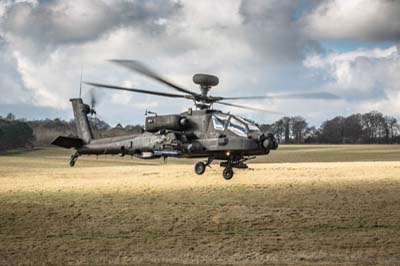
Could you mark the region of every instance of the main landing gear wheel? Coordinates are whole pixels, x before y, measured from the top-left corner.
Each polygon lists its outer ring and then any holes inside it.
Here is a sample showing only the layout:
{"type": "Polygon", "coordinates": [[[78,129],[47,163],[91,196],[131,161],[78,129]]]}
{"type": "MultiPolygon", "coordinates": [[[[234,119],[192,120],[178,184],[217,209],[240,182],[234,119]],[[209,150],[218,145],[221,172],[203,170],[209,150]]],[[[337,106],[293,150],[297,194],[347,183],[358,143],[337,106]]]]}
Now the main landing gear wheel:
{"type": "Polygon", "coordinates": [[[226,180],[230,180],[233,176],[234,175],[233,168],[246,169],[248,168],[247,164],[243,163],[248,160],[256,157],[245,157],[247,158],[241,157],[232,157],[234,158],[230,158],[226,161],[219,164],[221,165],[219,166],[224,167],[223,174],[223,178],[226,180]]]}
{"type": "Polygon", "coordinates": [[[201,175],[205,172],[206,166],[203,162],[199,162],[195,164],[195,172],[197,175],[201,175]]]}
{"type": "Polygon", "coordinates": [[[233,177],[234,173],[232,169],[233,168],[228,167],[224,169],[223,172],[223,176],[225,180],[229,180],[233,177]]]}

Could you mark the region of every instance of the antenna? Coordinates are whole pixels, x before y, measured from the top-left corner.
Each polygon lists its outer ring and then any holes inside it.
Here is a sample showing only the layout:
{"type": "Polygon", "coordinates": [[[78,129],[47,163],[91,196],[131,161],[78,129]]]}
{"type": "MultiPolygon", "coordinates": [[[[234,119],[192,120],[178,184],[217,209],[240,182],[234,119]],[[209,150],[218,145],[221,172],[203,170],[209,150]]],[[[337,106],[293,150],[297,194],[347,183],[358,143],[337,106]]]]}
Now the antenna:
{"type": "Polygon", "coordinates": [[[82,76],[83,68],[81,64],[81,68],[80,81],[79,96],[79,98],[81,98],[82,86],[82,76]]]}

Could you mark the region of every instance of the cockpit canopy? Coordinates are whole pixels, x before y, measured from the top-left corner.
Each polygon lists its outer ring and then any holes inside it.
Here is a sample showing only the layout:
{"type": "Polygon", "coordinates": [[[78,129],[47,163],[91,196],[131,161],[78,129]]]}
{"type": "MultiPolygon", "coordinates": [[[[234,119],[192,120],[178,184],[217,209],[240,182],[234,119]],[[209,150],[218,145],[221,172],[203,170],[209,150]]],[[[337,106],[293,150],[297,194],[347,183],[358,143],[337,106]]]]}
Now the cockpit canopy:
{"type": "Polygon", "coordinates": [[[260,132],[260,130],[256,124],[242,117],[235,115],[230,114],[226,114],[221,112],[222,113],[213,113],[212,116],[212,120],[214,129],[218,131],[223,131],[226,129],[235,134],[239,136],[246,137],[248,137],[249,133],[254,132],[260,132]]]}

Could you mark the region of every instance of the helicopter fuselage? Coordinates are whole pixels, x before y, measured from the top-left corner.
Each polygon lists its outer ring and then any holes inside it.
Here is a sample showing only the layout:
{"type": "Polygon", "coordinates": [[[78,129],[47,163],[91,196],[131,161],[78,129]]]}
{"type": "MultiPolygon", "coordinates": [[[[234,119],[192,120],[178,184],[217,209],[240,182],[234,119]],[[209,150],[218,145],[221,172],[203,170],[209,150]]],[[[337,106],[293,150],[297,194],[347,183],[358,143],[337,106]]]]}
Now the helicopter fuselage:
{"type": "Polygon", "coordinates": [[[77,149],[78,154],[96,154],[94,155],[107,154],[131,155],[144,159],[154,159],[162,157],[175,157],[192,158],[211,157],[218,160],[226,160],[258,155],[268,154],[270,150],[277,148],[276,140],[271,136],[265,136],[258,128],[255,124],[242,118],[215,110],[189,110],[179,115],[147,116],[145,124],[145,132],[141,134],[130,135],[118,137],[98,139],[94,139],[77,149]]]}
{"type": "Polygon", "coordinates": [[[263,134],[256,124],[244,118],[212,109],[215,104],[267,113],[276,115],[280,113],[253,106],[246,106],[230,102],[235,100],[280,99],[340,99],[335,95],[325,92],[299,93],[273,96],[269,95],[250,96],[248,95],[231,97],[227,96],[209,96],[209,90],[219,84],[219,78],[213,75],[205,74],[195,74],[192,81],[199,86],[200,93],[191,90],[178,85],[166,79],[141,62],[134,60],[112,59],[111,62],[158,82],[174,90],[174,93],[119,86],[108,84],[89,82],[85,82],[85,84],[99,88],[145,94],[154,96],[190,100],[199,110],[194,111],[191,109],[178,115],[147,116],[145,123],[145,133],[141,134],[107,139],[94,140],[90,129],[82,114],[86,116],[88,112],[95,113],[93,109],[83,103],[81,99],[72,99],[73,103],[79,138],[58,137],[52,144],[64,147],[76,147],[77,153],[71,157],[70,165],[73,166],[78,156],[82,154],[109,154],[132,155],[145,159],[173,157],[185,157],[189,158],[200,157],[209,158],[206,162],[198,162],[195,166],[195,172],[200,175],[204,173],[206,167],[215,159],[226,160],[220,164],[224,168],[223,175],[224,179],[231,179],[233,175],[232,167],[248,168],[244,162],[253,156],[267,154],[279,146],[273,134],[263,134]],[[85,108],[77,108],[81,103],[85,108]],[[81,109],[89,109],[82,113],[81,109]]]}
{"type": "Polygon", "coordinates": [[[267,154],[278,147],[278,143],[272,134],[263,134],[256,124],[242,117],[212,109],[198,110],[189,110],[178,115],[159,115],[147,116],[145,122],[145,131],[140,134],[121,136],[108,138],[94,139],[87,115],[94,112],[88,105],[84,104],[81,98],[71,99],[73,108],[78,137],[71,137],[59,136],[51,144],[66,148],[75,148],[76,152],[71,157],[70,166],[73,166],[80,155],[103,155],[107,154],[124,156],[129,155],[144,159],[151,159],[172,157],[185,158],[207,158],[207,162],[198,162],[195,167],[195,172],[200,175],[204,173],[206,166],[211,164],[212,160],[226,160],[219,165],[225,168],[223,175],[225,179],[230,179],[233,175],[232,168],[248,168],[244,162],[252,156],[267,154]]]}

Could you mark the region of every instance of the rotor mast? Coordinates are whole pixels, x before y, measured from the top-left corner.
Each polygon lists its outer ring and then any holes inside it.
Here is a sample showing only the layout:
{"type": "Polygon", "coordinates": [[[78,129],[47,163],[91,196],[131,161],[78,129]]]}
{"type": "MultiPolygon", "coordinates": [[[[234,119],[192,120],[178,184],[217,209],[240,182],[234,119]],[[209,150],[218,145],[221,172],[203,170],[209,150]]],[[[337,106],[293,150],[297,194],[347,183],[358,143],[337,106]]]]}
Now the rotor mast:
{"type": "Polygon", "coordinates": [[[207,110],[211,108],[212,104],[212,103],[207,104],[205,99],[208,97],[208,93],[211,87],[209,86],[204,85],[200,85],[200,89],[202,98],[198,101],[195,100],[194,102],[195,106],[201,110],[207,110]]]}
{"type": "Polygon", "coordinates": [[[211,86],[201,85],[200,86],[201,94],[203,97],[207,97],[208,91],[210,90],[211,86]]]}

